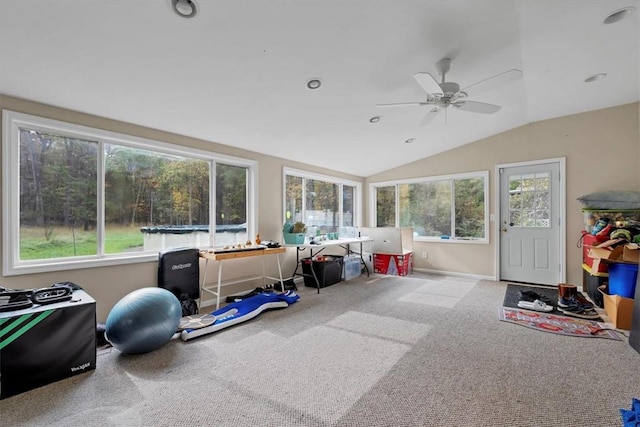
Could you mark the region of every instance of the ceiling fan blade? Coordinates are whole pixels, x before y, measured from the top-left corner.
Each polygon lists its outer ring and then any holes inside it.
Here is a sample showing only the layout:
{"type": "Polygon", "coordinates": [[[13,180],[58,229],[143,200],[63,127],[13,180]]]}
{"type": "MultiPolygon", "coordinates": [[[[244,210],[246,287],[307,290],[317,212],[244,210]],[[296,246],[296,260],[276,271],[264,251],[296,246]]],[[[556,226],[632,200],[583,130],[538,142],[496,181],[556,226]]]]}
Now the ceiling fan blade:
{"type": "Polygon", "coordinates": [[[492,114],[498,112],[501,108],[501,106],[481,102],[464,100],[461,100],[451,104],[454,107],[461,110],[478,113],[488,114],[492,114]]]}
{"type": "Polygon", "coordinates": [[[419,106],[426,105],[429,103],[421,102],[406,102],[404,103],[396,103],[378,104],[375,106],[384,108],[389,107],[396,107],[419,106]]]}
{"type": "Polygon", "coordinates": [[[428,112],[428,113],[420,123],[420,126],[424,126],[431,122],[442,110],[442,109],[438,107],[435,107],[428,112]]]}
{"type": "Polygon", "coordinates": [[[509,70],[488,78],[462,88],[462,91],[466,92],[469,90],[476,92],[487,90],[491,89],[518,79],[522,77],[522,71],[515,69],[509,70]]]}
{"type": "Polygon", "coordinates": [[[428,73],[420,72],[413,75],[414,78],[417,82],[427,94],[429,99],[436,95],[442,96],[443,92],[440,86],[434,78],[428,73]]]}

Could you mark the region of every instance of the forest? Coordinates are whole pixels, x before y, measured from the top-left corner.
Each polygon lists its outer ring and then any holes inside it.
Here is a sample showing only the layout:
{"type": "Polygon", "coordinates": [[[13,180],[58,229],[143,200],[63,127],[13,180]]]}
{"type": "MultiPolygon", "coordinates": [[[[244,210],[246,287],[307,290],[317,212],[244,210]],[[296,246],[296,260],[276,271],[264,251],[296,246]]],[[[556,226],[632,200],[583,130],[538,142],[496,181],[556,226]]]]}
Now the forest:
{"type": "MultiPolygon", "coordinates": [[[[118,230],[118,235],[128,228],[132,237],[130,245],[141,243],[140,226],[175,226],[210,225],[210,172],[215,169],[216,224],[245,224],[247,219],[247,168],[204,160],[177,156],[123,145],[86,140],[28,129],[20,129],[20,193],[19,208],[21,231],[30,244],[21,244],[21,258],[31,259],[26,248],[35,244],[33,239],[40,240],[40,244],[50,248],[50,257],[78,255],[77,249],[70,253],[64,249],[52,249],[65,245],[65,237],[60,234],[72,233],[74,246],[78,245],[77,238],[84,233],[94,240],[98,221],[104,222],[105,240],[109,240],[110,230],[118,230]],[[101,196],[104,201],[102,213],[98,211],[101,196]],[[103,156],[98,155],[102,146],[103,156]]],[[[96,248],[88,250],[89,254],[96,253],[96,248]]]]}
{"type": "Polygon", "coordinates": [[[445,236],[463,238],[484,238],[485,210],[484,189],[484,180],[480,178],[459,179],[403,184],[392,186],[378,187],[376,194],[377,216],[377,225],[381,227],[394,227],[396,223],[396,191],[398,191],[399,227],[413,227],[415,236],[425,236],[438,237],[445,236]]]}

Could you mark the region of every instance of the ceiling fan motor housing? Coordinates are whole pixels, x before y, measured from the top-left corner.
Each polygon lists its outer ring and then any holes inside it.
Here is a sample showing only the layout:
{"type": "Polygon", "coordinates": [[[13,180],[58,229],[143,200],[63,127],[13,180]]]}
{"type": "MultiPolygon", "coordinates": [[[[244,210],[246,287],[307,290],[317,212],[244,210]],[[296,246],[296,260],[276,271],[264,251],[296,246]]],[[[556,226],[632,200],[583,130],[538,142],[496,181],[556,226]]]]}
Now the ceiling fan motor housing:
{"type": "Polygon", "coordinates": [[[452,82],[444,82],[438,85],[441,87],[441,88],[444,95],[449,97],[454,95],[460,91],[460,86],[458,83],[452,82]]]}

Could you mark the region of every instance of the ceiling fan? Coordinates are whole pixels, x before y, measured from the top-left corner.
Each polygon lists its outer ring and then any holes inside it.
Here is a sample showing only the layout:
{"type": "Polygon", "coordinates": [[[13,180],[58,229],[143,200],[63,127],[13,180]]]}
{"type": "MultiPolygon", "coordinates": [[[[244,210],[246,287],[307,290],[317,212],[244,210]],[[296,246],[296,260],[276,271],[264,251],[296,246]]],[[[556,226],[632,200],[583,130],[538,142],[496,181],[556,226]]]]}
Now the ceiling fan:
{"type": "Polygon", "coordinates": [[[467,90],[485,90],[517,79],[522,76],[522,72],[517,69],[509,70],[472,84],[461,89],[458,83],[445,81],[445,74],[450,70],[451,58],[444,58],[436,63],[436,68],[442,76],[442,82],[438,83],[431,74],[424,72],[415,73],[413,77],[425,91],[427,95],[426,102],[413,102],[382,104],[376,106],[381,107],[427,106],[431,108],[427,115],[419,125],[426,125],[442,111],[452,106],[460,110],[485,114],[493,114],[500,110],[501,106],[482,102],[467,100],[467,90]]]}

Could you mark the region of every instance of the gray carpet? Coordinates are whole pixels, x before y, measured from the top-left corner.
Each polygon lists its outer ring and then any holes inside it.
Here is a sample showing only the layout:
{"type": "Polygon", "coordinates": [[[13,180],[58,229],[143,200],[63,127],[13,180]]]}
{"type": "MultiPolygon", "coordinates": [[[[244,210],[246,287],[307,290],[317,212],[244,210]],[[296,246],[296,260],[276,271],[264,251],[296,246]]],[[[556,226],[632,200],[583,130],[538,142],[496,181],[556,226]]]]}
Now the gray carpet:
{"type": "Polygon", "coordinates": [[[114,349],[100,353],[96,370],[0,401],[1,424],[9,426],[423,426],[620,426],[619,408],[628,408],[633,397],[640,397],[640,355],[623,340],[587,340],[543,333],[497,320],[496,311],[502,305],[506,284],[487,281],[475,282],[462,279],[414,274],[404,278],[381,276],[364,277],[325,288],[318,295],[315,289],[299,286],[300,301],[286,309],[265,312],[252,321],[188,342],[175,340],[147,355],[124,356],[114,349]]]}

